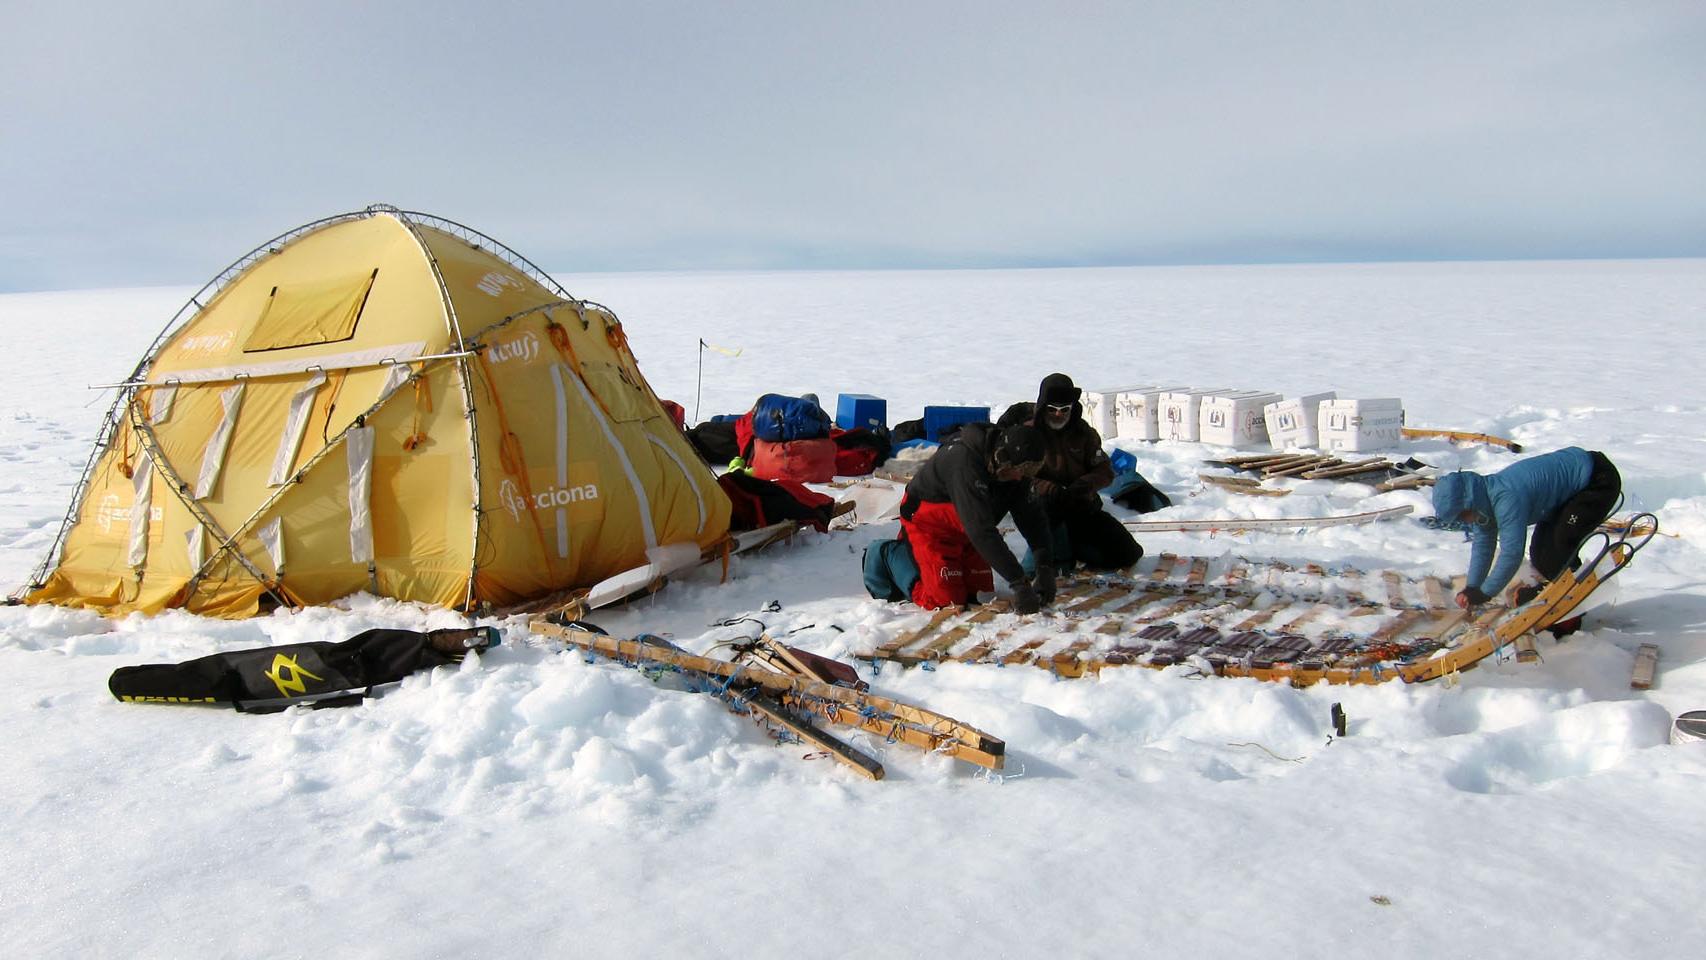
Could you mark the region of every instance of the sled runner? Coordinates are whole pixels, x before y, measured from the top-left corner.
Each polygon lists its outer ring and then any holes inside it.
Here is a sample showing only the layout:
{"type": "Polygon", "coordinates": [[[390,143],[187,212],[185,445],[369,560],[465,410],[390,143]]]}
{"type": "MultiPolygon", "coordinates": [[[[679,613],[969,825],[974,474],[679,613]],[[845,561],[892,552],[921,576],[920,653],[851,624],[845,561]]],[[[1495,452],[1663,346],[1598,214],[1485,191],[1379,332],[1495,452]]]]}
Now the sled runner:
{"type": "MultiPolygon", "coordinates": [[[[653,638],[622,639],[604,634],[583,624],[554,617],[531,621],[533,632],[631,667],[678,672],[700,689],[735,693],[750,702],[750,695],[780,703],[795,720],[808,717],[862,729],[893,741],[948,755],[991,770],[1003,769],[1005,742],[953,719],[907,703],[857,689],[772,670],[760,665],[730,662],[692,654],[653,638]]],[[[858,760],[836,753],[839,761],[860,766],[858,760]]]]}

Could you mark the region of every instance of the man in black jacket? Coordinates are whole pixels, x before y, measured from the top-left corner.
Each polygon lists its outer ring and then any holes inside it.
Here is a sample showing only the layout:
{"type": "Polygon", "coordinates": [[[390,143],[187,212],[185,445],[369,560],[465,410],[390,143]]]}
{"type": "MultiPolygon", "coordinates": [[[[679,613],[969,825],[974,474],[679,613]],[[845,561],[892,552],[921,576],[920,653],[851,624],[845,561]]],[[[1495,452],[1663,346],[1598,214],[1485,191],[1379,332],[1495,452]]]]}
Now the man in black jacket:
{"type": "Polygon", "coordinates": [[[956,439],[938,451],[909,483],[902,504],[902,541],[910,545],[920,576],[910,593],[911,599],[926,609],[965,604],[980,591],[993,591],[992,570],[1013,585],[1015,612],[1031,614],[1054,600],[1055,582],[1045,515],[1029,494],[1029,484],[1044,460],[1043,440],[1038,431],[1027,425],[1002,428],[987,424],[966,424],[956,439]],[[998,521],[1011,512],[1020,532],[1038,559],[1035,576],[1028,576],[998,530],[998,521]]]}
{"type": "MultiPolygon", "coordinates": [[[[1116,474],[1103,448],[1103,438],[1083,417],[1079,389],[1065,373],[1052,373],[1040,383],[1037,404],[1016,404],[1003,413],[1002,423],[1029,422],[1044,436],[1045,462],[1032,483],[1033,492],[1044,507],[1049,519],[1054,560],[1061,568],[1070,568],[1080,561],[1092,569],[1119,569],[1132,565],[1143,556],[1142,548],[1121,522],[1105,511],[1099,492],[1113,481],[1116,474]]],[[[1033,558],[1026,557],[1025,565],[1029,568],[1033,558]]]]}

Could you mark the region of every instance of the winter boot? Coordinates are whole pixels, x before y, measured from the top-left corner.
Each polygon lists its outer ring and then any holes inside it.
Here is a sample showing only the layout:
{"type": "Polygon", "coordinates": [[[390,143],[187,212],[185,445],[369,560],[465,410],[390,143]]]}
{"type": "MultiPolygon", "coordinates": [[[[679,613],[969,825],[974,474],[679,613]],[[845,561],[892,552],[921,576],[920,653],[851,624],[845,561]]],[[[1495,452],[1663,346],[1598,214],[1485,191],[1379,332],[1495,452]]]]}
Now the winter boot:
{"type": "Polygon", "coordinates": [[[437,652],[453,659],[460,659],[469,651],[482,652],[499,643],[499,633],[496,627],[485,626],[462,629],[445,629],[430,631],[427,635],[428,645],[437,652]]]}

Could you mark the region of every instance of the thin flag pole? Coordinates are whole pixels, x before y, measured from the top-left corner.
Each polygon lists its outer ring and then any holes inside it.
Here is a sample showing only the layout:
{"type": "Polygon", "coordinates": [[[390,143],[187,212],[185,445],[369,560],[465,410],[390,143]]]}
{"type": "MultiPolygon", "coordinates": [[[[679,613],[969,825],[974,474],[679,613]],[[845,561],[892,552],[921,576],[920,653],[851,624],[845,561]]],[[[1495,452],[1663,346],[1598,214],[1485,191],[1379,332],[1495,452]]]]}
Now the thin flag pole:
{"type": "Polygon", "coordinates": [[[706,346],[706,342],[700,337],[698,344],[698,353],[695,402],[694,417],[694,422],[698,424],[700,417],[700,402],[702,391],[703,357],[706,346]]]}

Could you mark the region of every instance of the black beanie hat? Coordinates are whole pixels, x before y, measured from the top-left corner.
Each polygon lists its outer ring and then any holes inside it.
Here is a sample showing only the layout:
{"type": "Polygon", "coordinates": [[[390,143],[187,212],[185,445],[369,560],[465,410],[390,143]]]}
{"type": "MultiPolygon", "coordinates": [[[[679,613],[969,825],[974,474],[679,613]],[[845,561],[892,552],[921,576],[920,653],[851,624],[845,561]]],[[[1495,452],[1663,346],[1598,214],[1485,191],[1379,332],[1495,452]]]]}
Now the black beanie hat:
{"type": "Polygon", "coordinates": [[[1026,424],[1019,424],[1002,429],[992,451],[995,464],[999,466],[1009,466],[1043,461],[1046,454],[1044,438],[1036,428],[1026,424]]]}
{"type": "Polygon", "coordinates": [[[1038,405],[1075,403],[1080,399],[1081,391],[1066,374],[1057,372],[1049,375],[1040,383],[1038,405]]]}

